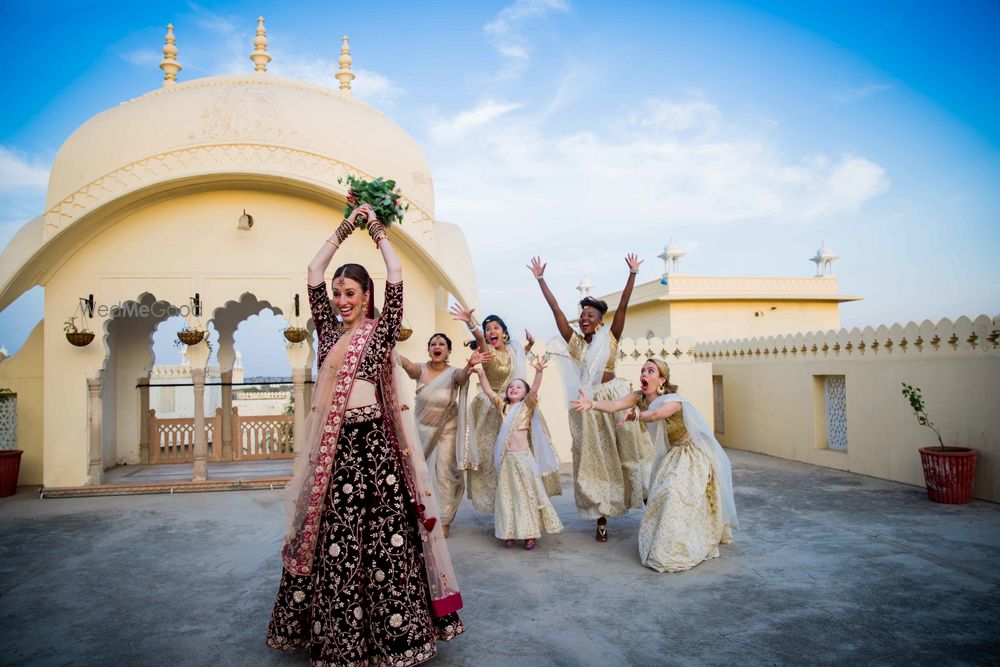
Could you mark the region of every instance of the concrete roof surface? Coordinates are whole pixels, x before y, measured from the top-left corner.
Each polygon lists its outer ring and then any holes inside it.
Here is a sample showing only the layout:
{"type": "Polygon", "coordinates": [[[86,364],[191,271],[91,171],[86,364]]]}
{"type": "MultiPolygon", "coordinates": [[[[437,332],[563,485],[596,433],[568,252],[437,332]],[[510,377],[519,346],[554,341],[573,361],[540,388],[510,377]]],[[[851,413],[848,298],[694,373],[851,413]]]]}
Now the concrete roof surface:
{"type": "MultiPolygon", "coordinates": [[[[535,552],[504,548],[492,537],[492,517],[462,506],[449,541],[466,606],[461,615],[468,631],[440,648],[433,665],[541,665],[922,664],[999,664],[1000,652],[1000,505],[979,501],[958,507],[929,503],[922,488],[731,450],[742,529],[720,557],[681,574],[660,574],[641,567],[637,554],[638,513],[609,521],[610,543],[595,543],[592,523],[575,516],[570,476],[563,475],[564,496],[554,499],[567,530],[558,536],[544,536],[535,552]]],[[[280,491],[263,491],[41,500],[27,488],[0,503],[0,664],[243,665],[307,666],[308,656],[275,654],[264,646],[264,635],[280,574],[279,547],[283,533],[280,491]]]]}

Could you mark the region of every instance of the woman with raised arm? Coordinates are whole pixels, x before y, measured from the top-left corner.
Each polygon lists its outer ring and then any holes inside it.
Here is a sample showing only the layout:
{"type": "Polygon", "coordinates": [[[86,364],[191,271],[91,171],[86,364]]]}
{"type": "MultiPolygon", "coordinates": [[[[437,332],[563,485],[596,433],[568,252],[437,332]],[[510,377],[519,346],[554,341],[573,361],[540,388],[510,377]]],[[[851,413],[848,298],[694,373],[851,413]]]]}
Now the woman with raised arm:
{"type": "MultiPolygon", "coordinates": [[[[647,488],[652,449],[648,440],[634,422],[616,430],[614,416],[591,412],[581,413],[570,411],[569,418],[572,444],[575,499],[579,516],[597,520],[595,539],[600,542],[608,541],[607,518],[626,515],[630,509],[642,509],[647,488]]],[[[628,382],[614,375],[618,342],[623,330],[627,308],[641,260],[629,253],[625,259],[630,273],[609,328],[601,323],[609,308],[605,302],[589,296],[580,301],[579,332],[571,327],[544,278],[545,265],[535,256],[529,266],[553,314],[561,339],[554,339],[547,350],[559,365],[568,400],[575,398],[581,388],[588,397],[598,400],[615,400],[630,393],[628,382]]]]}
{"type": "MultiPolygon", "coordinates": [[[[503,420],[482,390],[473,399],[470,406],[468,429],[459,433],[459,459],[468,471],[468,495],[476,511],[494,512],[497,481],[494,457],[494,447],[503,420]]],[[[492,357],[481,364],[488,382],[494,392],[500,393],[513,379],[526,376],[526,356],[536,342],[530,332],[525,330],[526,343],[524,347],[512,343],[507,324],[496,314],[487,316],[479,327],[473,316],[473,310],[465,310],[455,303],[450,310],[453,318],[464,323],[475,339],[468,344],[475,349],[489,352],[492,357]]],[[[544,475],[545,488],[549,496],[562,494],[557,471],[544,475]]],[[[547,434],[544,418],[539,410],[537,414],[547,434]]]]}
{"type": "Polygon", "coordinates": [[[413,362],[400,354],[399,359],[403,369],[409,377],[417,382],[414,416],[425,458],[429,461],[434,455],[434,480],[440,501],[443,536],[447,538],[453,521],[465,491],[464,469],[458,460],[456,451],[457,433],[464,432],[466,421],[468,380],[474,366],[488,357],[488,352],[473,351],[467,363],[461,368],[450,366],[449,359],[453,345],[451,340],[445,333],[435,333],[428,341],[428,362],[413,362]]]}
{"type": "Polygon", "coordinates": [[[464,631],[456,612],[463,606],[440,525],[436,526],[440,517],[410,410],[402,411],[396,396],[406,379],[393,356],[402,316],[403,290],[401,266],[382,224],[368,206],[360,206],[341,224],[335,235],[326,241],[308,267],[309,300],[319,340],[318,357],[319,370],[302,446],[298,447],[292,477],[286,488],[285,506],[288,523],[282,554],[283,571],[267,634],[267,645],[283,652],[308,647],[313,666],[371,664],[415,665],[435,656],[438,640],[449,640],[464,631]],[[358,214],[368,217],[368,231],[384,259],[387,275],[382,315],[373,319],[373,286],[367,270],[359,264],[344,264],[337,269],[332,280],[332,303],[324,283],[325,270],[341,243],[351,234],[358,214]]]}
{"type": "Polygon", "coordinates": [[[707,559],[719,556],[719,545],[732,542],[732,531],[738,527],[733,491],[731,465],[724,451],[701,416],[689,402],[678,394],[676,385],[670,384],[668,364],[658,359],[647,359],[641,370],[639,390],[617,400],[592,400],[581,390],[571,405],[579,413],[587,414],[591,411],[624,414],[619,424],[643,422],[653,441],[657,455],[647,508],[639,530],[639,552],[642,565],[661,572],[677,572],[689,569],[707,559]]]}

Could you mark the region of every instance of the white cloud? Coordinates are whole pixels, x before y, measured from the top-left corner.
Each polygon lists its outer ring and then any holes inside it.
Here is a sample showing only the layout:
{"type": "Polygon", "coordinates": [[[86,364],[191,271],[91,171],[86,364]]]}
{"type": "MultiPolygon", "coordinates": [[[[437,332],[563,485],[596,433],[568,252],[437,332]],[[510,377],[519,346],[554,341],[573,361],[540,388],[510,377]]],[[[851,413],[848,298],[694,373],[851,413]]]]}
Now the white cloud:
{"type": "Polygon", "coordinates": [[[495,19],[483,27],[484,32],[504,61],[495,77],[496,81],[515,80],[526,69],[530,59],[531,45],[525,34],[524,27],[530,21],[541,18],[553,12],[569,12],[570,4],[565,0],[516,0],[514,3],[502,9],[497,15],[495,19]]]}
{"type": "MultiPolygon", "coordinates": [[[[330,88],[339,88],[339,82],[335,77],[339,67],[339,61],[315,56],[307,56],[282,50],[270,52],[273,58],[267,69],[269,73],[301,80],[330,88]]],[[[351,83],[351,91],[354,96],[374,106],[392,105],[403,93],[403,89],[388,77],[368,69],[354,69],[355,78],[351,83]]]]}
{"type": "Polygon", "coordinates": [[[44,190],[48,186],[49,167],[36,158],[30,158],[19,152],[0,146],[0,191],[15,193],[24,189],[44,190]]]}
{"type": "MultiPolygon", "coordinates": [[[[561,131],[558,116],[534,115],[531,107],[491,99],[428,128],[431,141],[425,145],[434,168],[438,217],[461,224],[476,262],[484,310],[504,305],[490,290],[519,287],[528,269],[521,270],[530,255],[541,254],[550,264],[550,283],[564,305],[577,295],[573,288],[585,272],[598,287],[597,293],[618,289],[625,251],[641,252],[646,260],[640,277],[645,281],[659,276],[663,266],[655,258],[677,225],[733,223],[745,221],[811,223],[855,211],[890,186],[884,168],[860,156],[788,155],[766,136],[757,134],[728,119],[721,108],[703,99],[651,99],[618,121],[584,131],[561,131]]],[[[549,319],[543,301],[526,303],[522,317],[533,326],[549,319]]]]}
{"type": "Polygon", "coordinates": [[[514,110],[521,108],[522,104],[488,99],[481,102],[474,108],[461,112],[450,118],[440,120],[430,127],[431,136],[435,141],[442,142],[454,141],[462,138],[470,132],[487,124],[514,110]]]}
{"type": "Polygon", "coordinates": [[[516,0],[513,4],[506,7],[500,11],[495,19],[484,27],[484,31],[488,34],[500,37],[504,37],[521,24],[530,19],[540,17],[552,11],[564,12],[569,10],[570,4],[564,0],[516,0]]]}
{"type": "Polygon", "coordinates": [[[893,88],[892,84],[870,84],[865,86],[838,91],[834,91],[830,93],[830,97],[836,102],[844,104],[858,101],[879,93],[893,88]]]}
{"type": "Polygon", "coordinates": [[[120,54],[120,57],[127,62],[135,66],[143,66],[151,64],[157,64],[163,59],[163,54],[150,49],[138,49],[136,50],[120,54]]]}

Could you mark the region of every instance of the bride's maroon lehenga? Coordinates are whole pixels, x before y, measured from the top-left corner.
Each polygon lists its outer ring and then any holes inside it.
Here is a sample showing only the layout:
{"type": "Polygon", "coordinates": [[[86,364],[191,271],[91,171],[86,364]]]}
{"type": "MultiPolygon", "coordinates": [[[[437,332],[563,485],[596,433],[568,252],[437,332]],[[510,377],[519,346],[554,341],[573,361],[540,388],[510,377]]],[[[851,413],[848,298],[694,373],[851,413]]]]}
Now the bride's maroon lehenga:
{"type": "MultiPolygon", "coordinates": [[[[345,410],[318,531],[318,540],[310,574],[298,576],[284,569],[267,634],[268,647],[288,651],[309,647],[313,667],[332,665],[415,665],[435,656],[437,640],[448,641],[465,630],[456,612],[434,617],[416,511],[406,485],[404,465],[394,444],[390,415],[382,403],[345,410]]],[[[356,377],[375,383],[391,360],[390,355],[402,317],[402,283],[387,283],[384,307],[358,365],[356,377]]],[[[319,337],[319,367],[339,337],[325,284],[309,287],[310,303],[319,337]]]]}

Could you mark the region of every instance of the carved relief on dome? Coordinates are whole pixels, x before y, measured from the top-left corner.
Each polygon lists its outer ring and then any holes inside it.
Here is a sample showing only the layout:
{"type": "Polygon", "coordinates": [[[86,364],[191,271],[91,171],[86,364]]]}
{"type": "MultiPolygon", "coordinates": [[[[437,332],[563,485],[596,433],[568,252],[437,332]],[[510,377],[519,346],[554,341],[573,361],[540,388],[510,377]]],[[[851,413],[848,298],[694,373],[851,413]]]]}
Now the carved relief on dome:
{"type": "Polygon", "coordinates": [[[201,115],[204,124],[203,131],[205,137],[212,140],[268,139],[281,137],[285,123],[276,109],[274,91],[259,87],[231,87],[216,91],[209,105],[201,115]]]}

